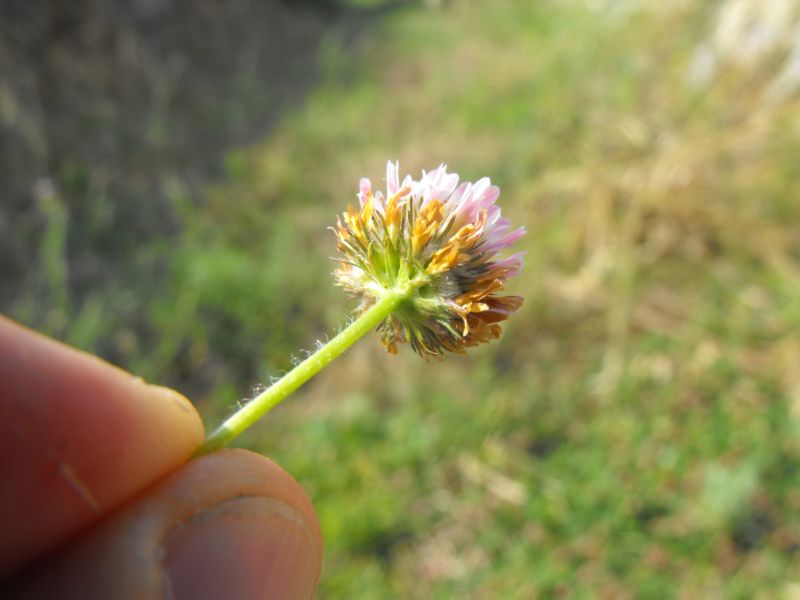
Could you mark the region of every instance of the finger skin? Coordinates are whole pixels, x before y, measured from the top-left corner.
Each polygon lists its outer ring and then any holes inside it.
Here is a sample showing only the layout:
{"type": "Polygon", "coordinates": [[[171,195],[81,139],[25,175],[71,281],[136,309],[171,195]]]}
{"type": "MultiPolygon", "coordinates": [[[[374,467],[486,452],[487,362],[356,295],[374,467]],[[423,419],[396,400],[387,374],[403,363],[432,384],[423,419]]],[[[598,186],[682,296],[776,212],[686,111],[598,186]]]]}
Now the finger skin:
{"type": "MultiPolygon", "coordinates": [[[[194,598],[310,598],[319,575],[322,555],[322,540],[317,519],[310,501],[298,484],[276,464],[261,456],[244,450],[224,450],[195,460],[150,489],[89,532],[21,576],[0,594],[5,598],[115,598],[119,599],[194,598]],[[213,515],[225,530],[235,526],[238,518],[257,517],[251,521],[260,524],[259,512],[281,517],[301,540],[300,559],[269,574],[275,554],[271,558],[259,554],[259,543],[243,548],[241,544],[225,545],[225,532],[210,544],[183,544],[180,539],[185,529],[213,515]],[[196,572],[178,578],[179,591],[174,588],[175,574],[170,572],[176,544],[181,552],[191,551],[206,558],[194,564],[207,565],[196,572]],[[249,587],[236,580],[242,574],[255,576],[249,587]],[[264,595],[257,585],[268,586],[271,593],[264,595]],[[261,573],[267,573],[265,580],[257,581],[261,573]]],[[[286,549],[273,547],[279,554],[286,549]]]]}
{"type": "Polygon", "coordinates": [[[0,488],[0,580],[28,562],[41,557],[119,506],[124,500],[183,464],[203,440],[203,424],[189,401],[173,391],[155,387],[95,357],[69,347],[0,317],[0,476],[4,479],[0,488]]]}

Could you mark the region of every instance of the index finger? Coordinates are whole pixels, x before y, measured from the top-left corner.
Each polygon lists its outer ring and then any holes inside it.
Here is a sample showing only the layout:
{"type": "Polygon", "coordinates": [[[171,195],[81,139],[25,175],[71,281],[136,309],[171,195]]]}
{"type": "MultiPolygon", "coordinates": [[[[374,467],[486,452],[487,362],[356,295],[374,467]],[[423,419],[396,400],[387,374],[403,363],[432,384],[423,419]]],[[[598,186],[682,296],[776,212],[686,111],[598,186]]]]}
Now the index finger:
{"type": "Polygon", "coordinates": [[[147,385],[144,381],[101,360],[36,333],[0,316],[0,527],[0,578],[50,551],[121,504],[127,498],[184,463],[203,440],[203,427],[199,416],[189,401],[173,390],[147,385]]]}

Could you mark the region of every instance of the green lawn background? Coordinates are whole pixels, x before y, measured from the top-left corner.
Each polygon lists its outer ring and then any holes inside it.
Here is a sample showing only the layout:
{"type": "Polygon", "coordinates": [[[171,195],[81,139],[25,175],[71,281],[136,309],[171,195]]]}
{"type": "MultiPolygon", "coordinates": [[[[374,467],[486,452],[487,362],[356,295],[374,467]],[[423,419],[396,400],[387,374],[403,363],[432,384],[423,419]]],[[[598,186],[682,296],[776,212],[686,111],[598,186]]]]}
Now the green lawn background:
{"type": "MultiPolygon", "coordinates": [[[[170,194],[183,234],[151,251],[171,257],[166,286],[139,301],[148,341],[131,340],[125,366],[149,378],[186,384],[211,425],[343,323],[354,303],[331,284],[334,216],[355,200],[359,176],[381,183],[388,158],[415,176],[443,162],[467,180],[487,175],[501,187],[503,212],[527,229],[525,271],[508,286],[527,301],[508,323],[502,341],[441,362],[424,362],[408,351],[385,356],[375,336],[364,340],[246,436],[242,443],[275,459],[302,481],[318,509],[327,545],[320,598],[701,598],[766,598],[797,592],[800,542],[800,301],[800,170],[800,110],[787,70],[794,46],[778,19],[771,46],[747,56],[746,29],[724,28],[732,2],[455,1],[404,7],[389,13],[352,58],[335,34],[323,45],[323,82],[262,143],[227,154],[225,182],[210,190],[201,209],[191,205],[178,181],[170,194]]],[[[63,337],[87,349],[108,333],[103,315],[114,297],[91,296],[77,308],[63,337]]],[[[63,216],[55,205],[42,244],[42,264],[56,305],[63,285],[63,216]]]]}

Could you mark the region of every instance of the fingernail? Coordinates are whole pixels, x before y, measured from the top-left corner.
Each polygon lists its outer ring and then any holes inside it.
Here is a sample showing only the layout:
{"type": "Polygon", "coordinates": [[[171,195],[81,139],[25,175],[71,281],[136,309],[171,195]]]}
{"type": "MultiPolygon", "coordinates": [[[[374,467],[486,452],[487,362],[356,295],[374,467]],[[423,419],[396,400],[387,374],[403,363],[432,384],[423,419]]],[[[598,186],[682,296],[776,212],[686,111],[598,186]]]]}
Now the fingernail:
{"type": "Polygon", "coordinates": [[[173,599],[250,598],[307,599],[311,597],[316,586],[319,568],[319,559],[308,526],[301,515],[286,503],[266,497],[246,497],[229,500],[197,515],[171,532],[165,541],[165,566],[173,599]]]}

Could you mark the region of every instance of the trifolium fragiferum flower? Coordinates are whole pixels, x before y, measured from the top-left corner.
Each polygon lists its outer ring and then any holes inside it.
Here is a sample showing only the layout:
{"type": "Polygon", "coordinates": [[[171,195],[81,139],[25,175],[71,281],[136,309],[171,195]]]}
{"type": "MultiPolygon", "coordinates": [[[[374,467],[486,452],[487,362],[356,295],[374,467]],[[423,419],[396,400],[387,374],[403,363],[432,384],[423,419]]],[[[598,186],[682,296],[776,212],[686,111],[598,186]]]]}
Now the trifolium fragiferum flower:
{"type": "Polygon", "coordinates": [[[398,163],[388,162],[386,177],[386,195],[374,190],[369,179],[361,179],[358,210],[351,206],[338,220],[336,230],[339,266],[335,272],[336,282],[362,301],[358,311],[365,311],[389,290],[403,290],[407,297],[380,325],[383,344],[389,352],[395,353],[399,342],[408,342],[415,351],[424,356],[441,356],[444,351],[461,352],[465,348],[499,337],[501,323],[521,305],[522,297],[499,295],[506,279],[518,273],[523,263],[520,252],[502,259],[497,256],[525,233],[525,228],[512,229],[496,202],[501,190],[487,178],[459,184],[459,175],[447,172],[445,164],[415,180],[408,176],[399,182],[398,163]]]}

